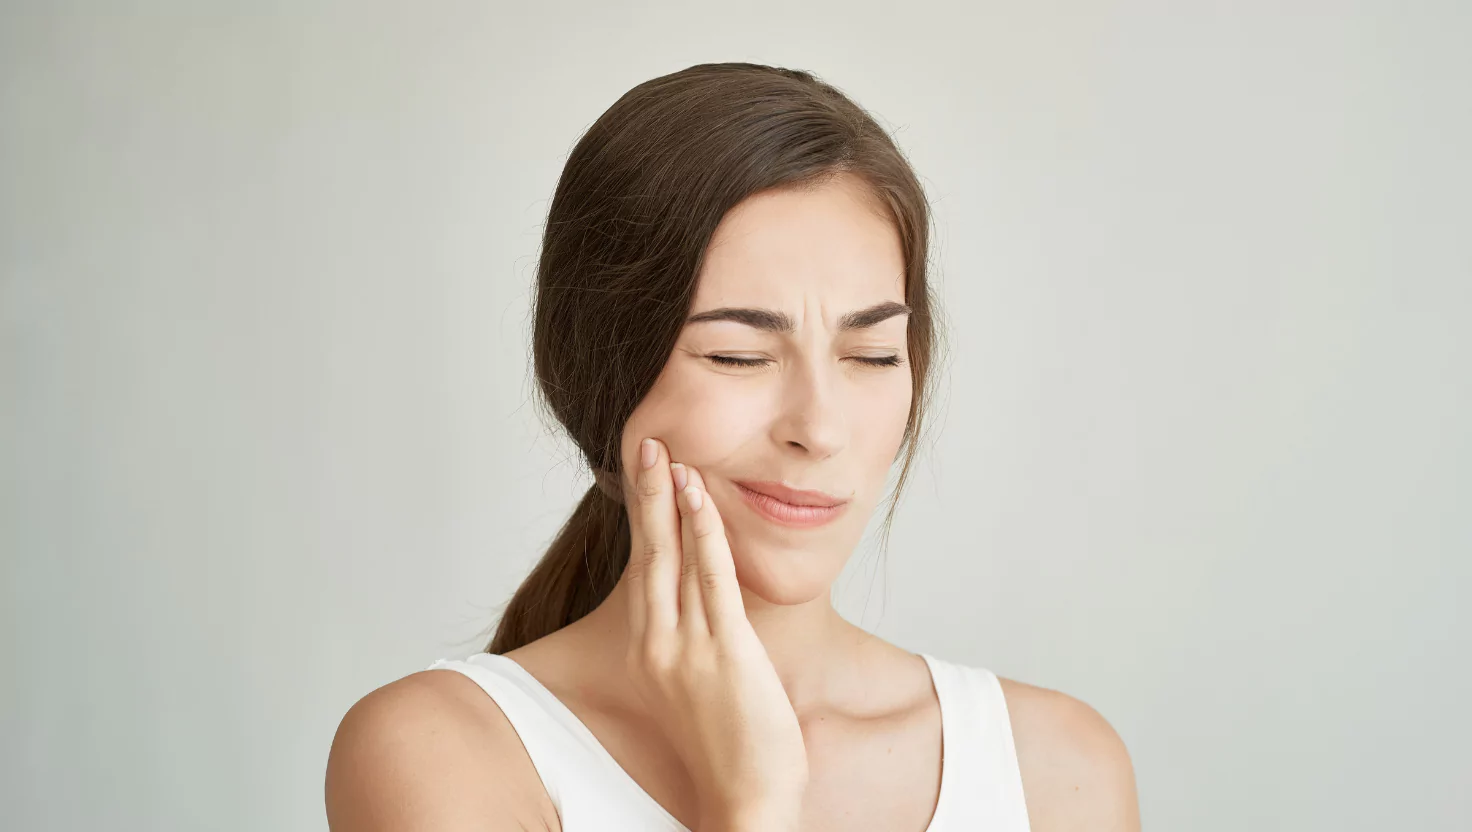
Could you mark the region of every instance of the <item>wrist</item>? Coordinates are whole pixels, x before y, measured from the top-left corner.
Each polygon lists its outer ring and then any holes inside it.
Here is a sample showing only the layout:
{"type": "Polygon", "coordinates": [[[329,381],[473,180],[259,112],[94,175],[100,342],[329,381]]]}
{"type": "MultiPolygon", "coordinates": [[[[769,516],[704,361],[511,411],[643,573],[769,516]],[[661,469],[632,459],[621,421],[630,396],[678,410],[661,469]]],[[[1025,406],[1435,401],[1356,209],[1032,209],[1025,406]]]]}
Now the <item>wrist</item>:
{"type": "Polygon", "coordinates": [[[713,814],[708,818],[703,817],[696,832],[795,832],[798,828],[800,817],[800,805],[769,803],[741,807],[713,814]]]}

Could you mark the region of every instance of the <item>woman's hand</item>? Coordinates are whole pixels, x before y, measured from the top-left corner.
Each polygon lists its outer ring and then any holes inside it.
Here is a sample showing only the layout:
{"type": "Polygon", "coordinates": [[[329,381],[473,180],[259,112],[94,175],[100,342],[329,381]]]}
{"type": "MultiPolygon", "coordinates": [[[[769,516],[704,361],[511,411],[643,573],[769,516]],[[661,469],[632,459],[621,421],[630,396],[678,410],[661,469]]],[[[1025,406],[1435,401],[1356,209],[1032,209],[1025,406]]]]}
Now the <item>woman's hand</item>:
{"type": "Polygon", "coordinates": [[[695,469],[669,461],[664,443],[646,438],[643,443],[633,502],[628,506],[633,543],[624,579],[628,584],[630,627],[628,671],[634,686],[696,782],[702,824],[725,825],[742,818],[759,818],[763,829],[796,828],[808,776],[807,756],[798,720],[767,652],[748,621],[721,518],[695,469]]]}

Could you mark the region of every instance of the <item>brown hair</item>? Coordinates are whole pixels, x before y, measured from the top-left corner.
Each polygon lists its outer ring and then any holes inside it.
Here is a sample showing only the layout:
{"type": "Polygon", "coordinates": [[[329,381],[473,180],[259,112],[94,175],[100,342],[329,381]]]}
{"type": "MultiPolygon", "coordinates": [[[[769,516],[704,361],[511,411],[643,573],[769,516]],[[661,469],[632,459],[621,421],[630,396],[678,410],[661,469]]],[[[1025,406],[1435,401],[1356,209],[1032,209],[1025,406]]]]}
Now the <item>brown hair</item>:
{"type": "MultiPolygon", "coordinates": [[[[894,220],[906,260],[905,301],[909,305],[908,348],[914,394],[903,442],[904,462],[892,499],[907,481],[927,403],[940,330],[927,281],[929,207],[921,185],[901,152],[875,120],[838,90],[807,72],[746,63],[701,64],[641,83],[623,95],[585,133],[572,150],[555,190],[544,231],[533,311],[533,363],[543,407],[563,426],[598,478],[621,483],[620,439],[627,419],[661,373],[687,318],[706,248],[723,215],[749,196],[769,189],[813,186],[838,173],[855,174],[868,184],[894,220]]],[[[628,560],[631,541],[626,506],[608,497],[595,480],[529,576],[510,599],[486,651],[502,654],[556,631],[592,611],[615,587],[628,560]]],[[[897,503],[893,498],[882,529],[885,546],[897,503]]]]}

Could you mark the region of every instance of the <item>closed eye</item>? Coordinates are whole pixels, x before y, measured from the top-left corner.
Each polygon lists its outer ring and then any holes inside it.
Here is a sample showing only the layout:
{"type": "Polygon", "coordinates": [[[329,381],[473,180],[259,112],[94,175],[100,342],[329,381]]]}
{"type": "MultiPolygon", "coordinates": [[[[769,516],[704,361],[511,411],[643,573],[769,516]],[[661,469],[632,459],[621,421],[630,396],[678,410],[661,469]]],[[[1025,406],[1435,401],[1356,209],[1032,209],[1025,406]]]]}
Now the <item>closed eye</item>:
{"type": "MultiPolygon", "coordinates": [[[[714,363],[725,366],[757,367],[771,363],[771,359],[749,359],[723,355],[712,354],[705,356],[714,363]]],[[[897,355],[878,357],[855,357],[851,359],[868,366],[883,367],[893,367],[901,365],[904,361],[897,355]]]]}

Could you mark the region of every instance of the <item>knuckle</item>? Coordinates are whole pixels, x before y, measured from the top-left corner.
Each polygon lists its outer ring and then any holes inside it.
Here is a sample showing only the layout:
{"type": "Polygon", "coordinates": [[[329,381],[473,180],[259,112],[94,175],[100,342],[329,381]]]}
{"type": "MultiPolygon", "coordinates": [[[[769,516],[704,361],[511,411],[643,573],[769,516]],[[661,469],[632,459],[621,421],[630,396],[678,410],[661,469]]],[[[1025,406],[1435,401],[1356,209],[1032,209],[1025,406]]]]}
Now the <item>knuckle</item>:
{"type": "Polygon", "coordinates": [[[719,590],[722,586],[724,582],[722,577],[719,573],[713,572],[702,572],[699,578],[701,587],[706,590],[713,592],[719,590]]]}
{"type": "Polygon", "coordinates": [[[660,483],[652,477],[646,475],[640,478],[636,488],[637,494],[641,502],[646,502],[659,495],[662,490],[660,483]]]}
{"type": "Polygon", "coordinates": [[[676,645],[670,636],[663,634],[651,634],[646,637],[643,649],[643,662],[646,667],[658,674],[665,674],[678,665],[676,645]]]}
{"type": "Polygon", "coordinates": [[[646,568],[659,558],[660,554],[664,551],[664,548],[658,541],[652,540],[645,540],[641,547],[638,560],[642,568],[646,568]]]}
{"type": "Polygon", "coordinates": [[[694,558],[686,558],[682,565],[682,579],[689,580],[694,580],[700,577],[701,574],[699,562],[694,558]]]}

